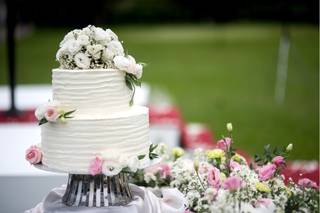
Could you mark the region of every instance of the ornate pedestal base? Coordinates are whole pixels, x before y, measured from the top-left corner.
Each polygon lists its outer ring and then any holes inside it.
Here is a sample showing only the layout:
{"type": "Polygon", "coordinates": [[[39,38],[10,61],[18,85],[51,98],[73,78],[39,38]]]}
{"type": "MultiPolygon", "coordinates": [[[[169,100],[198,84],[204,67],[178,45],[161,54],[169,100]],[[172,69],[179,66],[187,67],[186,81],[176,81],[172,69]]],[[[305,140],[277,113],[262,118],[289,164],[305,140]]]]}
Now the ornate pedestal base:
{"type": "Polygon", "coordinates": [[[112,177],[108,177],[104,175],[95,175],[97,176],[87,175],[69,174],[68,183],[65,193],[62,199],[63,203],[69,206],[85,206],[92,207],[115,206],[122,206],[127,204],[132,201],[132,194],[128,185],[127,174],[121,173],[117,175],[112,177]]]}

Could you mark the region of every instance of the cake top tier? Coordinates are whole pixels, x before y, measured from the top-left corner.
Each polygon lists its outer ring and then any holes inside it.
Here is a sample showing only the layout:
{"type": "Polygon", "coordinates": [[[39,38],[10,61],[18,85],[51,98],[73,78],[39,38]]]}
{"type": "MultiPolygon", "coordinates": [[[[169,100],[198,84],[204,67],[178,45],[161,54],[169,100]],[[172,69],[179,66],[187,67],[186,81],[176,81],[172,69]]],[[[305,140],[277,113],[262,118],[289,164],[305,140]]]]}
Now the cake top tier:
{"type": "Polygon", "coordinates": [[[77,110],[72,114],[76,117],[86,117],[91,116],[95,117],[99,116],[103,117],[112,113],[124,111],[129,109],[130,98],[132,97],[132,91],[126,86],[125,79],[125,72],[113,69],[80,70],[75,75],[73,70],[55,69],[52,72],[53,101],[57,102],[62,106],[77,110]]]}
{"type": "MultiPolygon", "coordinates": [[[[66,82],[64,83],[81,84],[81,79],[77,79],[80,75],[83,76],[87,72],[100,70],[101,71],[106,71],[112,69],[112,70],[121,72],[120,76],[124,79],[125,85],[134,93],[135,86],[140,86],[140,80],[143,70],[143,65],[139,63],[130,55],[126,55],[123,47],[116,34],[112,30],[108,29],[105,30],[101,28],[90,25],[82,29],[76,29],[68,33],[61,42],[59,46],[60,47],[55,57],[60,64],[59,70],[66,71],[70,70],[71,72],[66,74],[68,78],[73,80],[75,82],[66,82]],[[69,77],[70,74],[75,76],[73,77],[69,77]]],[[[110,84],[112,79],[117,79],[112,76],[109,80],[105,79],[101,82],[110,84]]],[[[96,81],[85,81],[87,85],[96,83],[96,81]]],[[[133,96],[131,96],[130,102],[132,105],[133,96]]],[[[63,85],[60,85],[61,90],[63,90],[63,85]]],[[[100,86],[106,86],[105,84],[100,86]]],[[[104,75],[100,73],[99,75],[104,75]]],[[[122,87],[122,85],[118,84],[122,87]]]]}

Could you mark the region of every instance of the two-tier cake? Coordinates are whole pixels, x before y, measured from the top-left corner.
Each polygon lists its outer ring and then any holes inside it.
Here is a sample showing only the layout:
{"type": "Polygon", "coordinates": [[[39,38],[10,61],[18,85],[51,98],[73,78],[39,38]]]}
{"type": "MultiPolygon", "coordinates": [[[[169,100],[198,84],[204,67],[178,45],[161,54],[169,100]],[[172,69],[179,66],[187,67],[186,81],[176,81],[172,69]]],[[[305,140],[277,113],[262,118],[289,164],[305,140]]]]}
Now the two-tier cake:
{"type": "Polygon", "coordinates": [[[26,159],[33,164],[41,163],[48,168],[75,174],[96,174],[115,175],[123,169],[134,171],[140,166],[142,160],[146,160],[149,155],[149,148],[150,144],[148,132],[149,130],[148,111],[146,107],[132,105],[135,86],[140,84],[140,80],[142,73],[142,65],[137,63],[133,57],[125,54],[121,43],[116,35],[109,29],[105,30],[93,26],[89,26],[80,30],[75,30],[68,33],[60,44],[60,48],[57,53],[57,58],[61,68],[52,70],[52,85],[53,95],[52,100],[38,108],[35,113],[41,127],[41,145],[31,147],[27,150],[26,159]]]}

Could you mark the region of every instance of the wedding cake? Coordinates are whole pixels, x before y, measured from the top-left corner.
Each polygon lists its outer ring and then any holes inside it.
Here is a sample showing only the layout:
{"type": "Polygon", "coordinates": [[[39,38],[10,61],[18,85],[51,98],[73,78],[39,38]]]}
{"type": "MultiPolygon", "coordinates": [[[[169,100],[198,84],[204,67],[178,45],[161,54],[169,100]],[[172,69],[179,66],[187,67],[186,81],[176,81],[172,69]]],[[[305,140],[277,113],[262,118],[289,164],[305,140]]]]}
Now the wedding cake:
{"type": "Polygon", "coordinates": [[[60,68],[52,70],[52,89],[53,93],[52,100],[36,109],[35,114],[41,126],[41,144],[27,149],[26,159],[33,164],[41,163],[48,168],[75,174],[98,174],[102,173],[109,176],[118,174],[123,169],[134,171],[148,158],[150,149],[148,111],[146,107],[132,105],[135,86],[139,86],[142,73],[143,65],[136,62],[132,56],[125,54],[122,45],[117,36],[109,29],[105,30],[93,26],[89,26],[80,30],[74,30],[68,33],[60,44],[60,48],[57,53],[57,60],[60,64],[60,68]]]}

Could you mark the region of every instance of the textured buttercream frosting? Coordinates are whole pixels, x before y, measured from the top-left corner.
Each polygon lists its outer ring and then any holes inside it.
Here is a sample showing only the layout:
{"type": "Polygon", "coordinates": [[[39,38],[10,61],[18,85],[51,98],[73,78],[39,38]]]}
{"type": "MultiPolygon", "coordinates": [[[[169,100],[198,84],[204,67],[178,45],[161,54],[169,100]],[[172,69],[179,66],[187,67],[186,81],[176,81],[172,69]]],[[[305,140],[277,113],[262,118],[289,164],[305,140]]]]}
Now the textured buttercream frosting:
{"type": "Polygon", "coordinates": [[[130,106],[129,104],[132,93],[128,88],[125,81],[125,73],[115,69],[70,70],[54,69],[52,73],[53,100],[63,110],[68,111],[68,108],[76,110],[65,122],[49,122],[41,125],[41,144],[43,155],[42,163],[46,166],[50,168],[70,173],[83,174],[89,174],[89,169],[90,163],[94,158],[102,153],[115,153],[120,156],[130,157],[148,154],[150,145],[149,136],[149,121],[148,108],[140,106],[130,106]]]}
{"type": "Polygon", "coordinates": [[[93,119],[80,119],[76,117],[67,121],[66,123],[48,123],[41,126],[41,130],[43,158],[42,163],[51,168],[71,173],[89,174],[88,168],[91,160],[102,151],[108,153],[108,151],[112,152],[116,150],[119,155],[132,156],[136,156],[148,153],[148,149],[150,144],[149,135],[148,109],[145,107],[135,106],[124,112],[93,119]]]}
{"type": "Polygon", "coordinates": [[[74,116],[102,116],[118,112],[124,111],[129,109],[129,103],[132,94],[125,82],[125,72],[114,69],[104,69],[82,70],[74,70],[52,69],[52,78],[53,100],[58,101],[61,105],[76,109],[74,116]]]}

